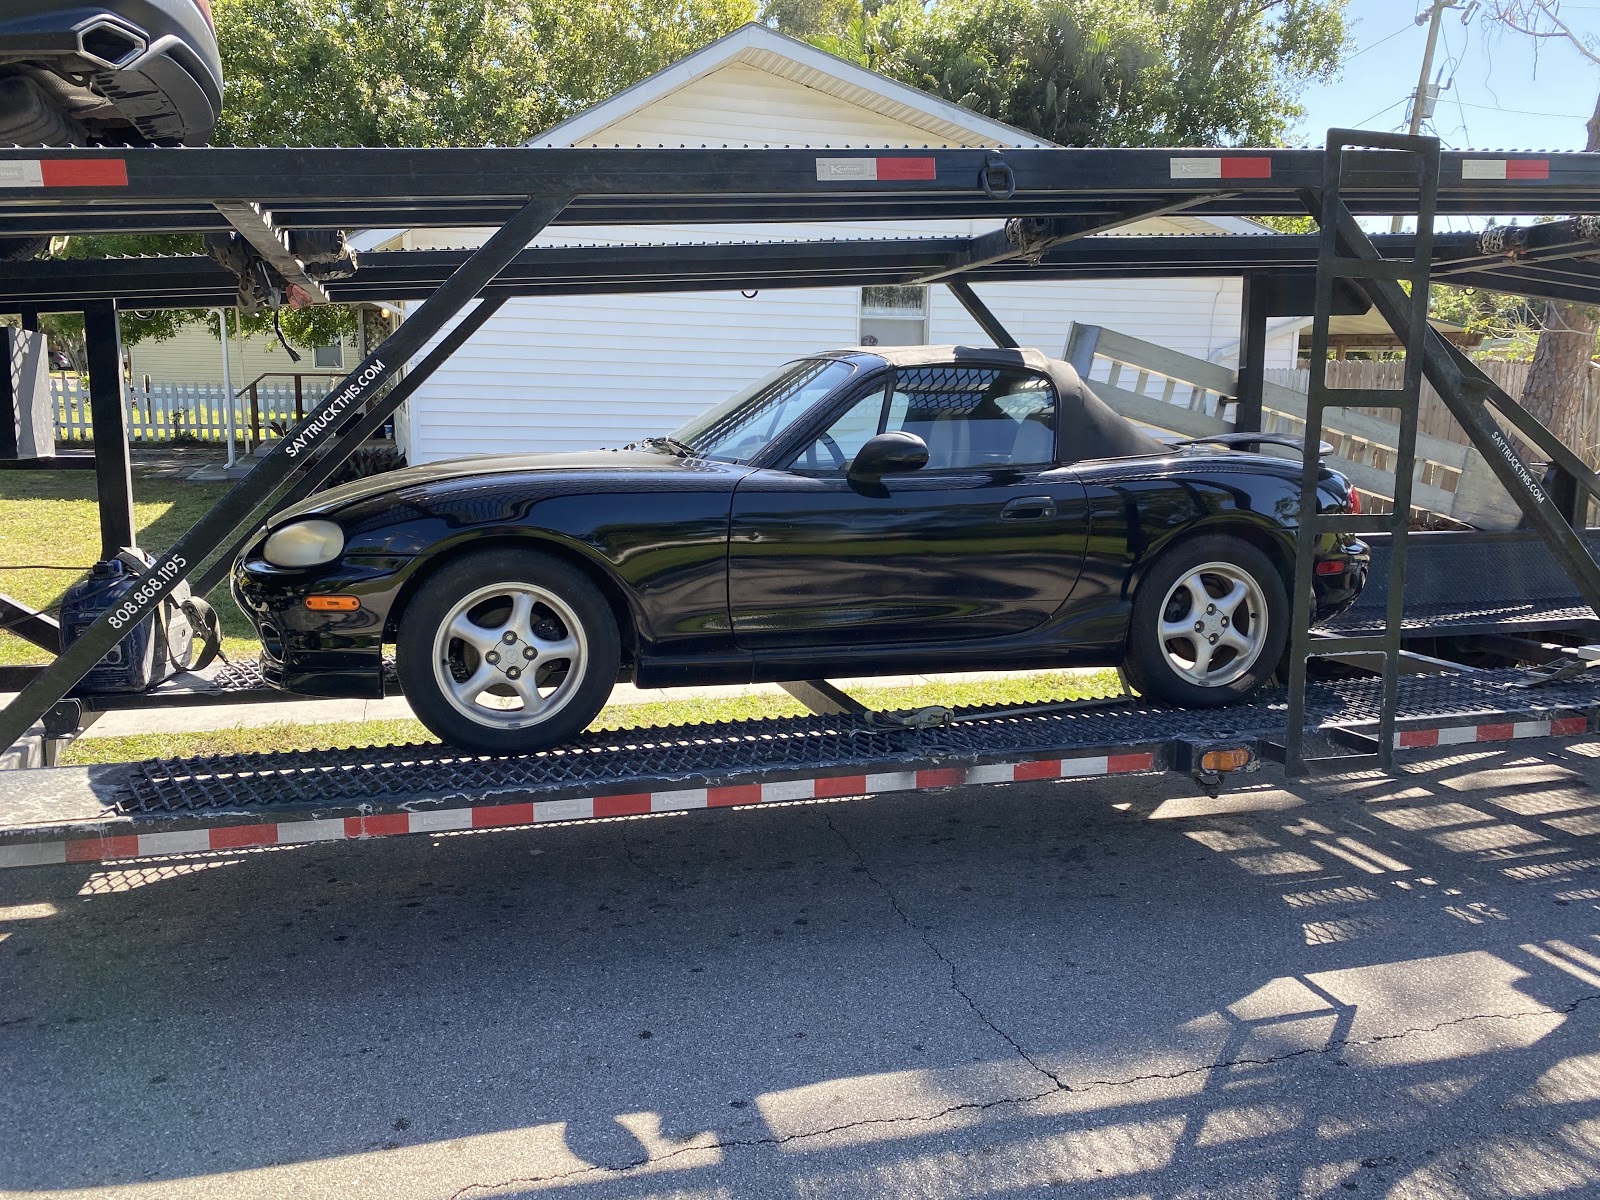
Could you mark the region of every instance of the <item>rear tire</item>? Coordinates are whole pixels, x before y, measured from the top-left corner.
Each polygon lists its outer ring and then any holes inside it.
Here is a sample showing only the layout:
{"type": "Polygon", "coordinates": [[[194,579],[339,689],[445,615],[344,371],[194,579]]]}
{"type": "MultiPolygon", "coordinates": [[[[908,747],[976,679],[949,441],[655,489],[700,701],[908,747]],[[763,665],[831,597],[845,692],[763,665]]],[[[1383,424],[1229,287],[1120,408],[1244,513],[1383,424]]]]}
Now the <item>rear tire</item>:
{"type": "Polygon", "coordinates": [[[1187,707],[1213,707],[1245,700],[1271,679],[1284,652],[1288,630],[1288,601],[1284,580],[1270,559],[1253,545],[1227,535],[1209,534],[1183,540],[1155,561],[1135,594],[1124,667],[1129,682],[1142,696],[1187,707]]]}
{"type": "Polygon", "coordinates": [[[483,550],[452,561],[427,580],[409,603],[400,621],[397,642],[397,669],[403,692],[419,719],[443,740],[464,749],[491,754],[524,754],[564,744],[586,729],[604,705],[619,675],[620,639],[612,611],[598,587],[580,570],[547,554],[517,547],[483,550]]]}

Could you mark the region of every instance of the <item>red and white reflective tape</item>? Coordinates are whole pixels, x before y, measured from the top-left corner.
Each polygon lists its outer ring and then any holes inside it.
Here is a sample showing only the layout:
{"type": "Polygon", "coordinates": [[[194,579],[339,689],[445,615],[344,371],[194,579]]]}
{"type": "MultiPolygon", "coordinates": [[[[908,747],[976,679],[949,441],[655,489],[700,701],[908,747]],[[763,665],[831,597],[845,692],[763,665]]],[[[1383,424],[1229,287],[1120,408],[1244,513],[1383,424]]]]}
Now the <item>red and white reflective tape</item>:
{"type": "Polygon", "coordinates": [[[936,180],[936,159],[930,156],[879,157],[817,157],[816,162],[817,179],[822,182],[845,181],[936,180]]]}
{"type": "Polygon", "coordinates": [[[1541,180],[1550,178],[1550,163],[1548,159],[1469,159],[1462,160],[1461,176],[1463,180],[1541,180]]]}
{"type": "Polygon", "coordinates": [[[747,784],[335,818],[236,825],[168,832],[117,835],[41,843],[0,845],[0,867],[47,865],[433,832],[448,832],[802,800],[827,799],[988,783],[1008,783],[1103,776],[1154,770],[1154,754],[1147,752],[812,778],[747,784]]]}
{"type": "Polygon", "coordinates": [[[1395,736],[1396,748],[1419,748],[1492,742],[1534,737],[1579,735],[1588,732],[1589,722],[1585,716],[1541,721],[1489,723],[1470,726],[1398,731],[1395,736]]]}
{"type": "Polygon", "coordinates": [[[0,160],[0,188],[105,187],[128,186],[126,159],[98,157],[87,158],[0,160]]]}
{"type": "Polygon", "coordinates": [[[1174,179],[1268,179],[1272,177],[1271,158],[1263,156],[1220,156],[1216,157],[1174,157],[1170,159],[1170,177],[1174,179]]]}

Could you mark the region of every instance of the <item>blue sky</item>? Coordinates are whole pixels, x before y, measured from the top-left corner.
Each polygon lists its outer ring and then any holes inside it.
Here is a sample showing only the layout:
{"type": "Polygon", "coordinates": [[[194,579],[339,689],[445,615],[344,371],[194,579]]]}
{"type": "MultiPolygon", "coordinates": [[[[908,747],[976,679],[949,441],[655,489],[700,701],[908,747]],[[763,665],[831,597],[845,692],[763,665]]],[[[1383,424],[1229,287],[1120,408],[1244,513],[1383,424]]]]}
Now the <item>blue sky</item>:
{"type": "MultiPolygon", "coordinates": [[[[1548,41],[1536,48],[1534,41],[1487,21],[1481,7],[1464,26],[1460,17],[1467,0],[1459,0],[1456,8],[1445,13],[1434,65],[1453,86],[1441,94],[1431,129],[1449,148],[1582,150],[1585,138],[1584,126],[1600,89],[1600,70],[1564,42],[1548,41]]],[[[1413,24],[1413,17],[1427,5],[1409,0],[1352,0],[1346,13],[1355,44],[1337,81],[1308,87],[1300,98],[1308,113],[1298,132],[1308,145],[1321,145],[1326,129],[1335,126],[1404,131],[1408,96],[1415,87],[1426,40],[1426,27],[1413,24]]],[[[1561,5],[1563,20],[1582,32],[1600,32],[1600,0],[1561,5]]]]}

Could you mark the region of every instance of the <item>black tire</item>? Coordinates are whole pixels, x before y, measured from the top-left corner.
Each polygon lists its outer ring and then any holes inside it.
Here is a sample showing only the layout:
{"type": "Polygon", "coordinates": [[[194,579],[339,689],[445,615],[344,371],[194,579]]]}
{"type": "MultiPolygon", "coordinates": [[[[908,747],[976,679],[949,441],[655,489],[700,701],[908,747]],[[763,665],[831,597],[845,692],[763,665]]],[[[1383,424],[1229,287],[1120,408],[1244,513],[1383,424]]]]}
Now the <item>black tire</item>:
{"type": "Polygon", "coordinates": [[[408,604],[397,627],[397,671],[404,694],[419,719],[441,739],[463,749],[492,754],[524,754],[565,744],[581,733],[601,710],[618,678],[621,646],[613,611],[596,585],[580,570],[548,554],[522,548],[496,548],[452,560],[429,576],[408,604]],[[526,718],[528,687],[551,686],[549,714],[526,718]],[[529,596],[530,616],[519,625],[514,617],[518,594],[529,596]],[[463,619],[470,626],[471,640],[455,636],[441,628],[463,619]],[[475,700],[461,698],[481,676],[494,681],[475,700]],[[578,648],[568,657],[543,658],[544,649],[570,644],[578,648]],[[504,641],[513,627],[524,630],[517,641],[504,641]],[[582,672],[574,685],[570,676],[575,663],[582,672]],[[531,678],[519,676],[529,659],[531,678]]]}
{"type": "Polygon", "coordinates": [[[0,238],[0,261],[24,261],[32,259],[43,253],[49,247],[50,241],[49,237],[35,238],[0,238]]]}
{"type": "Polygon", "coordinates": [[[1289,607],[1284,579],[1267,555],[1242,539],[1220,534],[1208,534],[1185,539],[1162,554],[1149,570],[1135,594],[1124,663],[1128,683],[1145,697],[1185,707],[1213,707],[1244,701],[1272,678],[1284,653],[1288,633],[1289,607]],[[1236,583],[1245,590],[1232,619],[1219,603],[1215,612],[1200,607],[1187,583],[1197,578],[1211,600],[1223,602],[1236,583]],[[1185,629],[1177,638],[1163,638],[1163,627],[1169,630],[1181,621],[1185,629]],[[1236,640],[1255,647],[1248,654],[1232,646],[1236,640]],[[1201,654],[1210,654],[1213,663],[1201,664],[1201,654]],[[1200,681],[1208,673],[1216,682],[1200,681]]]}

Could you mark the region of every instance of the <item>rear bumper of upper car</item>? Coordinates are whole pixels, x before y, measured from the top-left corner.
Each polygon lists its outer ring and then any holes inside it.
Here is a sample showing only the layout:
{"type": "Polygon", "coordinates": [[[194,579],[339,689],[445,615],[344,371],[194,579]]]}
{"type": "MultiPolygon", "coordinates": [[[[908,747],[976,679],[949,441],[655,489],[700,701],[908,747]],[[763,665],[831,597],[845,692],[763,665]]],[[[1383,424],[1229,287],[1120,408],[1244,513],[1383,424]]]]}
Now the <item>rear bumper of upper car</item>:
{"type": "Polygon", "coordinates": [[[107,0],[99,4],[62,6],[57,0],[12,0],[0,22],[0,63],[36,63],[68,80],[92,77],[94,89],[146,138],[152,141],[202,143],[215,125],[221,107],[222,75],[214,35],[194,0],[107,0]]]}

